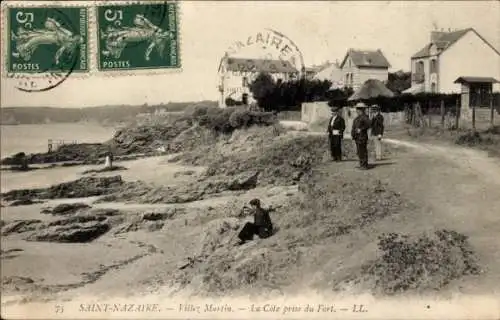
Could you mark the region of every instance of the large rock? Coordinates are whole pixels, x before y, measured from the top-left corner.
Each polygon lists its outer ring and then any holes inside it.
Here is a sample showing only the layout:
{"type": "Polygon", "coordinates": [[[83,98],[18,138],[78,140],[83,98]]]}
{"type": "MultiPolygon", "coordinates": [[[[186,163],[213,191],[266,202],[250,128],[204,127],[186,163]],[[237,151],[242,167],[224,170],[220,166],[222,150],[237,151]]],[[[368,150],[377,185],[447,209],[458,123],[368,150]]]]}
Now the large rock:
{"type": "MultiPolygon", "coordinates": [[[[84,143],[80,144],[71,144],[63,145],[49,153],[39,153],[26,155],[27,164],[40,164],[73,161],[82,161],[90,163],[96,161],[108,151],[108,146],[100,143],[84,143]]],[[[19,162],[19,154],[2,159],[1,162],[4,165],[17,165],[19,162]]]]}
{"type": "Polygon", "coordinates": [[[241,190],[247,190],[255,188],[257,185],[259,173],[258,171],[254,171],[254,172],[245,173],[240,175],[236,177],[231,181],[230,181],[228,185],[228,189],[232,191],[241,190]]]}
{"type": "Polygon", "coordinates": [[[39,203],[41,203],[41,201],[39,201],[28,199],[19,199],[21,200],[16,200],[11,203],[10,202],[10,206],[20,206],[31,205],[39,203]]]}
{"type": "Polygon", "coordinates": [[[118,176],[104,177],[84,177],[76,180],[55,185],[48,188],[13,190],[2,194],[2,198],[8,201],[32,199],[36,198],[41,199],[74,198],[79,198],[104,195],[110,194],[118,189],[123,183],[121,176],[117,175],[118,176]]]}
{"type": "Polygon", "coordinates": [[[36,232],[27,238],[28,241],[44,241],[51,242],[74,243],[82,243],[91,242],[108,231],[109,231],[110,227],[107,223],[95,221],[89,221],[89,222],[78,224],[67,224],[60,226],[51,226],[47,228],[36,232]]]}
{"type": "Polygon", "coordinates": [[[34,220],[19,220],[9,223],[6,224],[2,229],[2,235],[6,236],[7,235],[14,233],[22,233],[30,231],[33,231],[37,229],[37,227],[41,225],[42,221],[40,220],[32,219],[34,220]]]}
{"type": "Polygon", "coordinates": [[[82,210],[88,209],[92,207],[84,203],[62,203],[64,204],[60,204],[55,207],[51,209],[49,208],[42,210],[42,213],[46,214],[59,215],[65,215],[74,214],[82,210]]]}

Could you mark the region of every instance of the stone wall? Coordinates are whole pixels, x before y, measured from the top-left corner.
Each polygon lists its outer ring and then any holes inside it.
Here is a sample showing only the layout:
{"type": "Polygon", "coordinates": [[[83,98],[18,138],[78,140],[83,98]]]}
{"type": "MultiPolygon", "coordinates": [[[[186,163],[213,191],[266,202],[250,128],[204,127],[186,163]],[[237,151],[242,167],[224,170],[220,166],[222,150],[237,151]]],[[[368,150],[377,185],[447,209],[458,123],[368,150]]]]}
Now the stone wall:
{"type": "Polygon", "coordinates": [[[317,122],[321,120],[328,119],[331,115],[330,109],[327,102],[309,102],[302,104],[301,113],[301,121],[305,122],[309,124],[317,122]]]}
{"type": "MultiPolygon", "coordinates": [[[[301,113],[301,121],[306,123],[310,126],[320,123],[326,123],[331,115],[330,109],[327,102],[310,102],[308,103],[303,103],[301,113]]],[[[404,124],[405,118],[404,112],[400,112],[382,113],[384,117],[385,126],[387,129],[398,126],[404,124]]],[[[353,121],[356,116],[356,109],[354,108],[346,107],[342,109],[342,113],[346,123],[346,134],[350,133],[353,121]]]]}

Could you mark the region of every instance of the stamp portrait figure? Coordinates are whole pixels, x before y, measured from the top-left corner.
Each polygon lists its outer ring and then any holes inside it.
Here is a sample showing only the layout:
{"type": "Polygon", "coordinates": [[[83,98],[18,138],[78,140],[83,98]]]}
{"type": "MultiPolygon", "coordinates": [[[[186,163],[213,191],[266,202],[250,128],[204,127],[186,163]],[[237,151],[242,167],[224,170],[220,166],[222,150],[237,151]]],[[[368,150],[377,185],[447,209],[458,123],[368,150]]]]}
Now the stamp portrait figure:
{"type": "Polygon", "coordinates": [[[28,30],[20,26],[16,35],[13,31],[11,36],[16,45],[15,50],[12,54],[13,57],[20,58],[26,61],[30,61],[35,50],[36,50],[42,45],[53,44],[59,47],[58,48],[54,57],[54,63],[59,66],[61,62],[60,59],[61,55],[67,51],[72,54],[83,41],[83,39],[66,28],[63,27],[57,20],[47,17],[47,18],[44,24],[45,29],[36,29],[28,30]]]}
{"type": "Polygon", "coordinates": [[[88,24],[87,9],[83,7],[45,7],[41,8],[9,8],[9,32],[10,38],[8,60],[9,71],[22,73],[64,71],[88,71],[88,59],[87,44],[88,24]]]}
{"type": "Polygon", "coordinates": [[[101,36],[105,41],[105,47],[102,51],[103,56],[110,56],[116,59],[119,59],[127,45],[137,43],[144,42],[148,45],[144,53],[144,58],[146,61],[150,61],[150,56],[153,50],[156,49],[159,57],[163,58],[166,45],[173,36],[171,32],[163,30],[149,21],[144,15],[137,14],[133,21],[134,26],[130,27],[118,27],[108,26],[106,31],[101,30],[101,36]]]}
{"type": "Polygon", "coordinates": [[[175,68],[179,66],[178,49],[177,7],[175,3],[163,2],[156,4],[130,4],[102,6],[97,6],[98,28],[98,67],[100,71],[149,69],[175,68]]]}

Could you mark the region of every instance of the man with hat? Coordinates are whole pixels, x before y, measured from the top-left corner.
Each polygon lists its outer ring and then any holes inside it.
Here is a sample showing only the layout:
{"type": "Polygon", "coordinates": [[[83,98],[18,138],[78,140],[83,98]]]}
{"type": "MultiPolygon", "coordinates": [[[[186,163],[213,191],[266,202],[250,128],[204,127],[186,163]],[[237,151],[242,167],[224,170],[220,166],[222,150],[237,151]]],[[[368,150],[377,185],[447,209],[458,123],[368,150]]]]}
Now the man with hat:
{"type": "Polygon", "coordinates": [[[360,165],[360,169],[364,170],[368,169],[368,152],[367,148],[368,142],[368,131],[371,126],[371,122],[365,111],[367,107],[364,103],[360,102],[355,105],[357,112],[358,116],[353,120],[351,135],[356,144],[357,150],[357,154],[359,159],[360,165]]]}
{"type": "Polygon", "coordinates": [[[342,160],[342,141],[344,132],[346,127],[345,122],[340,113],[341,109],[340,107],[335,106],[334,107],[330,101],[329,105],[331,108],[332,115],[329,121],[327,131],[329,139],[331,156],[334,161],[339,162],[342,160]]]}
{"type": "Polygon", "coordinates": [[[380,107],[377,105],[375,105],[371,107],[374,109],[376,113],[374,117],[372,118],[371,123],[371,134],[374,139],[375,148],[376,160],[382,160],[382,144],[381,140],[384,133],[384,118],[381,113],[380,107]]]}

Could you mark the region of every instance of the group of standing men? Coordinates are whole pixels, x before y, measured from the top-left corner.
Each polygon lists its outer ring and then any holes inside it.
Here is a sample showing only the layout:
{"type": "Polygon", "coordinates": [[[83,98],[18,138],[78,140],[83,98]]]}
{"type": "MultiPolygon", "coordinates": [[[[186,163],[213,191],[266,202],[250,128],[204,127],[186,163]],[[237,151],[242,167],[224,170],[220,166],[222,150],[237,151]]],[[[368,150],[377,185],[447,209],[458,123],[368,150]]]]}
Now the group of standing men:
{"type": "MultiPolygon", "coordinates": [[[[367,106],[363,103],[358,103],[356,106],[357,117],[353,121],[351,132],[351,136],[356,145],[359,162],[359,169],[364,170],[369,169],[368,160],[368,146],[369,136],[368,131],[371,130],[371,136],[374,137],[376,160],[382,160],[382,145],[381,141],[384,133],[384,119],[381,113],[380,107],[376,106],[372,106],[376,113],[371,120],[366,113],[367,106]]],[[[327,130],[330,143],[330,148],[332,159],[338,162],[342,160],[342,142],[346,126],[345,121],[341,115],[341,108],[329,105],[332,109],[332,116],[330,119],[327,130]]]]}

